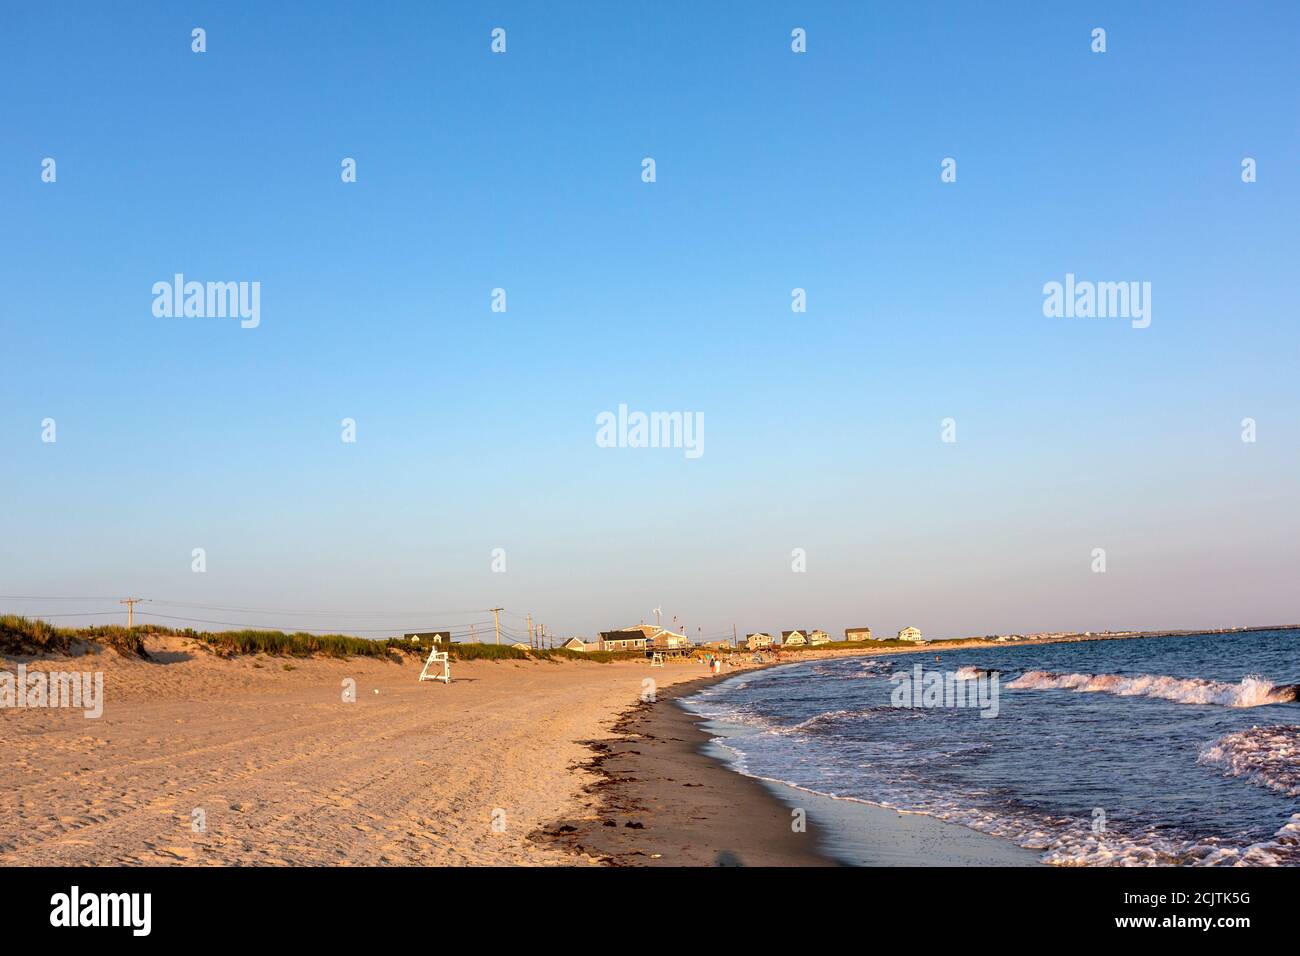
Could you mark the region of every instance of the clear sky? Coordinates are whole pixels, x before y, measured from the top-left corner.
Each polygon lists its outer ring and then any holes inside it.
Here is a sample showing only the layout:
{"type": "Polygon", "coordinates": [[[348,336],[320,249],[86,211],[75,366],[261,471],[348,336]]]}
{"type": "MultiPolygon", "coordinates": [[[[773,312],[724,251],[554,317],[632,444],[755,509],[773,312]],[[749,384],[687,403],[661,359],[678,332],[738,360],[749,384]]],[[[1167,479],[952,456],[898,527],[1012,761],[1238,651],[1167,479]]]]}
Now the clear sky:
{"type": "Polygon", "coordinates": [[[84,623],[130,594],[177,603],[141,609],[194,620],[356,630],[464,624],[499,604],[517,634],[527,611],[562,634],[677,616],[695,637],[780,628],[917,625],[930,637],[1031,630],[1248,625],[1298,621],[1297,225],[1300,221],[1300,10],[1293,3],[447,3],[180,4],[169,3],[11,5],[0,33],[0,306],[5,358],[0,384],[0,608],[84,623]],[[595,417],[618,407],[703,414],[705,454],[691,461],[680,449],[598,448],[595,417]],[[261,282],[260,327],[225,318],[155,318],[152,285],[180,273],[193,280],[261,282]],[[1043,316],[1044,282],[1080,279],[1151,282],[1151,323],[1043,316]],[[507,53],[490,52],[492,28],[506,29],[507,53]],[[807,313],[791,312],[792,288],[807,289],[807,313]],[[356,158],[357,183],[341,182],[342,158],[356,158]],[[207,53],[191,52],[192,28],[207,30],[207,53]],[[807,53],[791,52],[793,28],[807,29],[807,53]],[[1256,159],[1258,182],[1242,183],[1242,158],[1256,159]],[[943,158],[957,160],[957,182],[940,182],[943,158]],[[1091,52],[1092,28],[1106,29],[1106,53],[1091,52]],[[496,287],[507,290],[507,313],[489,309],[496,287]],[[943,418],[956,420],[956,443],[940,441],[943,418]],[[207,572],[192,572],[192,549],[206,549],[207,572]],[[1257,420],[1257,442],[1240,440],[1245,417],[1257,420]],[[655,158],[656,182],[642,182],[642,158],[655,158]],[[43,158],[56,159],[57,181],[42,182],[43,158]],[[1093,573],[1093,548],[1106,549],[1106,573],[1093,573]],[[342,442],[340,420],[351,417],[358,440],[342,442]]]}

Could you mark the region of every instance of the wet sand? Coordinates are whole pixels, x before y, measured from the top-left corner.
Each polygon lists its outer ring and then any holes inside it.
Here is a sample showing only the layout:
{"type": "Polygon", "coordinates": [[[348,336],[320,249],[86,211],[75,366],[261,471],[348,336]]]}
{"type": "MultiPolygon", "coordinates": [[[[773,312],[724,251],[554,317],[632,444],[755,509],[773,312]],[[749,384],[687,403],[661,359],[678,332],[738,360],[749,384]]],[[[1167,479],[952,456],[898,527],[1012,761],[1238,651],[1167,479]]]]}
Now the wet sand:
{"type": "Polygon", "coordinates": [[[571,816],[545,831],[556,845],[615,866],[828,866],[836,862],[820,849],[818,825],[811,823],[803,833],[792,828],[792,811],[761,782],[730,771],[705,752],[710,738],[674,699],[712,681],[707,679],[686,683],[658,693],[656,703],[638,703],[613,724],[614,737],[586,742],[594,755],[584,766],[599,778],[586,789],[597,800],[595,813],[571,816]]]}

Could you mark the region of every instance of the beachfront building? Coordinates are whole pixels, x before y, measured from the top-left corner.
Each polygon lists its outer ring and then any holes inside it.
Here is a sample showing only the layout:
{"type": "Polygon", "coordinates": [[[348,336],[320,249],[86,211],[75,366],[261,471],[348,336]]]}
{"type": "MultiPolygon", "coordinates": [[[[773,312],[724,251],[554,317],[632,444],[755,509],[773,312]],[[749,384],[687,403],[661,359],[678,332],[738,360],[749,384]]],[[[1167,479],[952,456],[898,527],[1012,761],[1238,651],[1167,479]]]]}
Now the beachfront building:
{"type": "Polygon", "coordinates": [[[845,637],[845,641],[868,641],[873,640],[870,627],[856,627],[852,628],[846,628],[844,632],[845,637]]]}
{"type": "Polygon", "coordinates": [[[601,632],[597,650],[611,652],[646,650],[648,640],[644,632],[639,629],[628,628],[610,631],[601,632]]]}
{"type": "Polygon", "coordinates": [[[897,640],[918,642],[922,641],[922,633],[919,629],[910,626],[904,628],[897,633],[897,640]]]}
{"type": "Polygon", "coordinates": [[[807,640],[803,632],[798,630],[782,631],[782,646],[802,646],[806,644],[807,640]]]}
{"type": "Polygon", "coordinates": [[[816,646],[825,644],[830,642],[830,637],[828,633],[819,629],[815,629],[807,634],[807,641],[810,646],[816,646]]]}
{"type": "Polygon", "coordinates": [[[650,645],[654,650],[663,651],[680,651],[688,649],[691,645],[688,637],[684,634],[673,632],[656,627],[650,638],[650,645]]]}
{"type": "Polygon", "coordinates": [[[586,644],[580,638],[572,637],[562,642],[559,646],[560,649],[570,650],[580,652],[585,652],[587,648],[586,644]]]}
{"type": "Polygon", "coordinates": [[[774,638],[769,634],[762,632],[756,632],[747,634],[744,646],[750,651],[755,651],[770,647],[774,644],[774,638]]]}

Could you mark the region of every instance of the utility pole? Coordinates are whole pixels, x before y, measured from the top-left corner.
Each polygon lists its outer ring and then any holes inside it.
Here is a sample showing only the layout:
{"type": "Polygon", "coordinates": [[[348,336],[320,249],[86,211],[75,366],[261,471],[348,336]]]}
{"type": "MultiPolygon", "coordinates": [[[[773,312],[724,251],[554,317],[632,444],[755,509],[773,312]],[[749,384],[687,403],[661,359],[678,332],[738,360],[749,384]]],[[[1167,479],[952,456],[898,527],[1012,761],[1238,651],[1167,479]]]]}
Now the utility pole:
{"type": "Polygon", "coordinates": [[[494,614],[495,627],[496,643],[500,645],[500,631],[499,614],[504,608],[497,607],[489,610],[494,614]]]}
{"type": "Polygon", "coordinates": [[[526,617],[530,648],[535,647],[535,642],[534,631],[532,622],[531,613],[527,613],[526,617]]]}
{"type": "Polygon", "coordinates": [[[662,611],[661,607],[657,607],[652,611],[656,616],[656,626],[658,627],[660,624],[660,619],[662,611]]]}
{"type": "Polygon", "coordinates": [[[125,604],[128,608],[128,628],[133,628],[133,610],[136,603],[142,602],[147,599],[133,598],[129,599],[120,600],[118,604],[125,604]]]}
{"type": "Polygon", "coordinates": [[[733,646],[738,646],[738,640],[737,636],[736,627],[733,622],[733,646]]]}
{"type": "Polygon", "coordinates": [[[475,630],[475,626],[472,622],[470,626],[471,630],[471,643],[477,643],[475,630]]]}

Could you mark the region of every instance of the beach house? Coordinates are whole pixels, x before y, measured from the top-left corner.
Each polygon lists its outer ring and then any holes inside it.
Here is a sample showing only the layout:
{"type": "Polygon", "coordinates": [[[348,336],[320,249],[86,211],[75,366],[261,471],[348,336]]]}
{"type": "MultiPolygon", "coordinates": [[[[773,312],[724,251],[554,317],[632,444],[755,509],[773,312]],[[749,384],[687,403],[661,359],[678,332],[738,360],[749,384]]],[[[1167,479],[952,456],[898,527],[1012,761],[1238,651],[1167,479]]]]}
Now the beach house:
{"type": "Polygon", "coordinates": [[[846,628],[844,632],[845,637],[845,641],[869,641],[873,639],[870,627],[856,627],[852,628],[846,628]]]}
{"type": "Polygon", "coordinates": [[[645,651],[648,641],[646,634],[640,629],[628,628],[601,632],[597,650],[612,652],[639,650],[645,651]]]}
{"type": "Polygon", "coordinates": [[[656,627],[650,638],[648,648],[653,651],[670,656],[678,656],[688,653],[691,649],[691,643],[686,635],[656,627]]]}
{"type": "Polygon", "coordinates": [[[744,645],[748,651],[754,651],[766,648],[771,647],[774,642],[773,636],[763,632],[754,632],[746,635],[746,640],[744,645]]]}
{"type": "Polygon", "coordinates": [[[803,632],[798,630],[793,630],[789,631],[782,631],[782,646],[794,647],[795,646],[802,646],[806,644],[807,640],[803,632]]]}
{"type": "Polygon", "coordinates": [[[807,635],[807,641],[809,645],[814,646],[822,645],[830,642],[830,637],[828,633],[819,629],[811,630],[807,635]]]}
{"type": "Polygon", "coordinates": [[[898,632],[897,637],[898,640],[918,642],[922,641],[922,634],[920,630],[914,627],[909,626],[904,628],[898,632]]]}
{"type": "Polygon", "coordinates": [[[570,650],[580,652],[585,652],[587,648],[586,644],[580,638],[572,637],[564,641],[559,646],[560,649],[570,650]]]}

